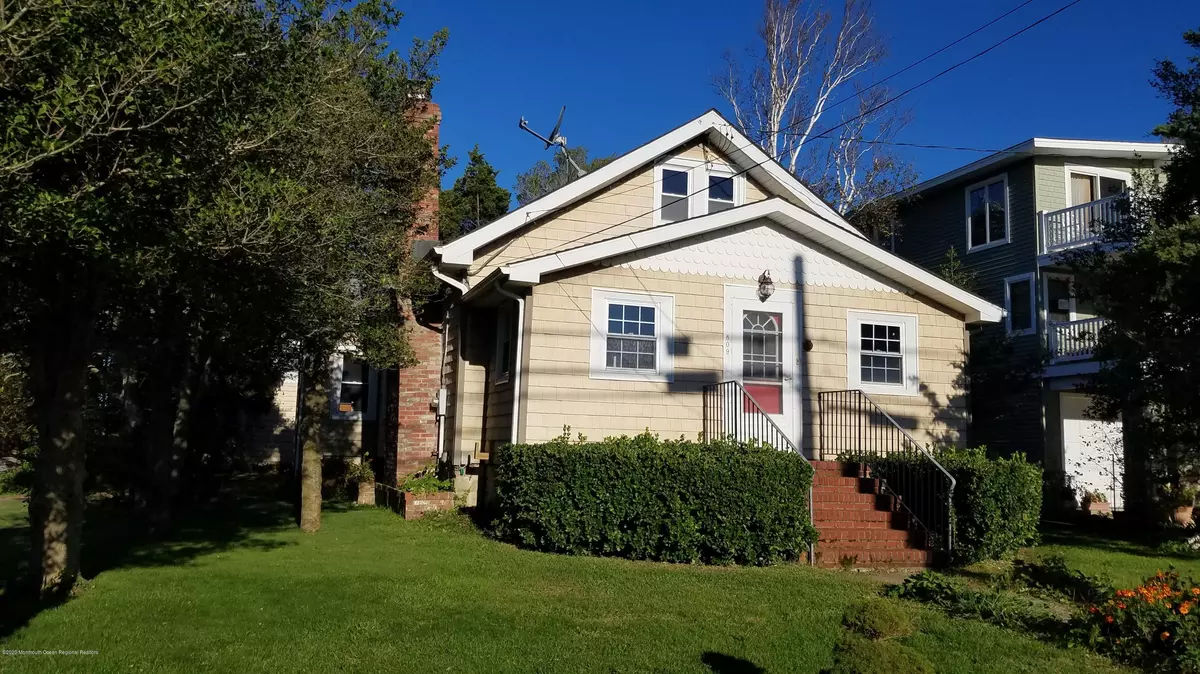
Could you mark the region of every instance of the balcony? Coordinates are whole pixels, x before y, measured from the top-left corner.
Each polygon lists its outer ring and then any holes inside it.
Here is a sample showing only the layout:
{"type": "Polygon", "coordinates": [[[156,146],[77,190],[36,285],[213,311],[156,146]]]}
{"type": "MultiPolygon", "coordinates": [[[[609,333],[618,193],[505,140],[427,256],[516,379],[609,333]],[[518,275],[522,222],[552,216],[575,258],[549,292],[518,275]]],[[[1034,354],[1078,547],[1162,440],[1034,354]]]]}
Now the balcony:
{"type": "Polygon", "coordinates": [[[1103,318],[1088,318],[1066,322],[1050,322],[1048,326],[1048,345],[1050,360],[1052,364],[1090,359],[1097,343],[1099,331],[1108,321],[1103,318]]]}
{"type": "Polygon", "coordinates": [[[1125,216],[1125,209],[1122,203],[1128,196],[1124,194],[1117,194],[1102,199],[1055,211],[1039,213],[1039,218],[1042,254],[1047,255],[1096,242],[1100,240],[1105,228],[1120,224],[1125,216]]]}

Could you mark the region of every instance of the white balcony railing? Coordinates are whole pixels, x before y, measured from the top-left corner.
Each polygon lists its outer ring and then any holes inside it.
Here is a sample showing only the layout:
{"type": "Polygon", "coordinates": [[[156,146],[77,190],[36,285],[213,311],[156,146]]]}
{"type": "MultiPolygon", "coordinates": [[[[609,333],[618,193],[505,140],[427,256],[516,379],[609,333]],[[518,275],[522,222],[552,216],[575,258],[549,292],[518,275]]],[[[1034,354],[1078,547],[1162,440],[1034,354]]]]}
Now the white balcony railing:
{"type": "Polygon", "coordinates": [[[1043,254],[1049,254],[1098,241],[1106,227],[1119,224],[1125,216],[1121,202],[1127,198],[1123,193],[1098,200],[1056,211],[1040,213],[1041,239],[1043,243],[1043,254]]]}
{"type": "Polygon", "coordinates": [[[1090,318],[1067,322],[1050,322],[1048,328],[1048,346],[1051,363],[1078,360],[1085,360],[1091,358],[1098,339],[1099,330],[1109,321],[1103,318],[1090,318]]]}

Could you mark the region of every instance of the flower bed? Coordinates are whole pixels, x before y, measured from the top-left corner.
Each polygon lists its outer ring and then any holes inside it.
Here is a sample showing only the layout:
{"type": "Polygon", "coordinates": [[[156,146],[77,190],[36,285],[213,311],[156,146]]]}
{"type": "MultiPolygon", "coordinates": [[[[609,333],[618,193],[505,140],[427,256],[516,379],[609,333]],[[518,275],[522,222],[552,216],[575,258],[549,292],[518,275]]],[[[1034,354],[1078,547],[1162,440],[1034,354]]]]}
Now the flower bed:
{"type": "Polygon", "coordinates": [[[1116,659],[1157,671],[1192,673],[1200,672],[1200,590],[1190,579],[1184,580],[1174,570],[1158,573],[1135,588],[1117,590],[1112,598],[1099,604],[1090,605],[1078,620],[1074,632],[1077,638],[1092,648],[1116,659]]]}

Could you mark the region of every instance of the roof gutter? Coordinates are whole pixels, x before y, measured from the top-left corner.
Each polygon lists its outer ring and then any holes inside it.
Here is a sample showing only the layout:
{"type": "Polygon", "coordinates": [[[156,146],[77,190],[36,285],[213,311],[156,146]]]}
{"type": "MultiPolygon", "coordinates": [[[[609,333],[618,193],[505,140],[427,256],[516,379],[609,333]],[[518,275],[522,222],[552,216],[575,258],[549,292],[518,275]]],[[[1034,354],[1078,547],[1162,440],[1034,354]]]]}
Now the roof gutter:
{"type": "Polygon", "coordinates": [[[441,272],[436,265],[431,265],[431,272],[435,278],[437,278],[458,290],[461,294],[465,295],[469,291],[469,286],[465,283],[447,275],[441,272]]]}

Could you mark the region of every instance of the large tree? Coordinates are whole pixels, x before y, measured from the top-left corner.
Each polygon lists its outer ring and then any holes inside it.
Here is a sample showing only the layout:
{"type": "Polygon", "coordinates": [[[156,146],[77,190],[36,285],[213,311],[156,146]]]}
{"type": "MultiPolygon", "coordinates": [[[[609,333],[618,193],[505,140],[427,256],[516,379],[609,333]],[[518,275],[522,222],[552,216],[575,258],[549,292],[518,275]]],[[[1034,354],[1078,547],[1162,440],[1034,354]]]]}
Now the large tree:
{"type": "Polygon", "coordinates": [[[468,154],[468,162],[462,175],[456,179],[452,189],[441,192],[439,199],[439,209],[441,221],[440,232],[442,241],[448,241],[489,223],[507,213],[512,194],[497,184],[498,171],[493,168],[476,145],[468,154]]]}
{"type": "Polygon", "coordinates": [[[844,216],[857,212],[863,229],[882,237],[895,219],[890,211],[880,214],[875,202],[914,183],[913,167],[886,144],[908,123],[908,113],[886,103],[889,95],[887,88],[866,86],[866,82],[885,58],[884,42],[877,30],[868,0],[846,0],[835,11],[828,0],[766,0],[756,43],[741,56],[725,53],[726,69],[713,79],[716,89],[732,108],[734,119],[743,132],[844,216]],[[848,98],[857,102],[836,112],[836,104],[848,98]]]}
{"type": "MultiPolygon", "coordinates": [[[[540,159],[531,169],[517,175],[515,188],[518,205],[524,205],[560,188],[581,176],[571,164],[561,150],[555,147],[552,163],[540,159]]],[[[587,172],[591,172],[611,162],[614,158],[610,156],[589,159],[587,147],[578,146],[566,150],[574,163],[587,172]]]]}
{"type": "Polygon", "coordinates": [[[85,450],[89,371],[115,369],[131,438],[148,438],[145,452],[136,452],[161,502],[170,502],[189,457],[187,441],[205,426],[194,419],[202,389],[216,386],[226,393],[265,385],[235,374],[260,365],[271,374],[306,353],[320,355],[342,340],[373,337],[400,350],[394,309],[406,287],[404,236],[417,227],[415,212],[435,173],[435,153],[413,111],[428,94],[440,39],[418,44],[409,60],[388,51],[382,37],[400,18],[386,2],[361,2],[349,8],[323,1],[258,3],[245,0],[63,3],[31,0],[12,12],[0,7],[0,115],[7,131],[0,145],[0,255],[4,350],[26,362],[39,441],[31,506],[32,577],[43,589],[68,588],[79,570],[85,450]]]}
{"type": "Polygon", "coordinates": [[[1106,244],[1117,244],[1116,254],[1108,246],[1084,251],[1067,258],[1076,273],[1077,292],[1093,301],[1099,314],[1110,321],[1099,333],[1095,356],[1103,365],[1092,384],[1097,412],[1112,418],[1122,413],[1131,432],[1126,447],[1127,500],[1132,508],[1146,507],[1152,495],[1147,484],[1173,485],[1200,480],[1200,339],[1200,182],[1200,31],[1188,31],[1183,37],[1195,51],[1184,68],[1169,60],[1157,63],[1152,84],[1174,107],[1166,123],[1154,130],[1157,135],[1177,145],[1161,181],[1146,172],[1135,173],[1135,193],[1125,225],[1106,230],[1106,244]]]}

